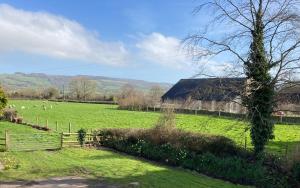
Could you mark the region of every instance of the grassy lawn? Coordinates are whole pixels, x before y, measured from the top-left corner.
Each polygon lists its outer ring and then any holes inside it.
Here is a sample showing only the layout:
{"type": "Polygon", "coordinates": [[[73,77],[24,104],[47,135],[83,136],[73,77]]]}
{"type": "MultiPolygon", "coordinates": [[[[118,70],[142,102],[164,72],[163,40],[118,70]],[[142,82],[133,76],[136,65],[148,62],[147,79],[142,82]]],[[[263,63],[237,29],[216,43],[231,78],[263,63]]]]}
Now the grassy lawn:
{"type": "MultiPolygon", "coordinates": [[[[19,180],[33,180],[53,177],[70,176],[76,176],[85,177],[91,179],[100,179],[109,183],[126,185],[131,182],[139,182],[142,187],[186,187],[188,184],[188,187],[243,187],[195,173],[181,169],[166,167],[140,160],[130,156],[107,151],[91,149],[70,148],[61,150],[51,151],[17,152],[0,152],[0,162],[9,169],[0,172],[0,180],[5,182],[19,180]]],[[[5,129],[14,134],[34,133],[46,133],[29,127],[5,122],[0,122],[0,134],[4,134],[5,129]]],[[[51,139],[50,136],[46,137],[51,139]]]]}
{"type": "MultiPolygon", "coordinates": [[[[81,128],[91,129],[104,128],[148,128],[154,125],[157,121],[159,117],[159,113],[151,112],[138,112],[134,111],[118,110],[116,105],[83,104],[75,103],[62,103],[22,100],[16,100],[9,103],[14,104],[26,121],[35,122],[38,116],[41,124],[45,124],[48,118],[50,128],[55,129],[55,121],[59,121],[59,132],[68,130],[68,123],[72,122],[72,130],[76,131],[81,128]],[[46,105],[47,109],[43,110],[42,105],[46,105]],[[25,109],[21,109],[21,105],[25,107],[25,109]]],[[[244,135],[244,130],[247,125],[247,123],[235,120],[222,118],[218,118],[202,115],[194,115],[178,114],[176,117],[176,122],[178,127],[186,130],[205,133],[224,135],[234,140],[238,144],[243,145],[245,140],[244,135]]],[[[290,150],[295,144],[299,144],[300,140],[300,126],[294,125],[275,125],[275,139],[270,142],[267,147],[268,151],[281,154],[285,153],[286,145],[290,150]]],[[[250,148],[250,143],[249,130],[247,133],[247,143],[250,148]]]]}
{"type": "MultiPolygon", "coordinates": [[[[7,129],[9,136],[9,143],[11,150],[18,150],[22,149],[30,150],[35,149],[33,150],[46,148],[49,149],[53,148],[52,149],[60,147],[60,136],[58,133],[41,131],[32,128],[28,126],[21,125],[5,122],[1,122],[0,120],[0,143],[4,145],[5,140],[1,140],[5,137],[5,132],[7,129]]],[[[0,145],[0,151],[3,151],[5,149],[3,145],[0,145]]]]}
{"type": "Polygon", "coordinates": [[[126,185],[132,182],[139,182],[142,187],[229,187],[243,187],[202,175],[183,170],[160,166],[147,162],[135,159],[131,157],[118,154],[108,151],[89,149],[77,149],[71,148],[58,151],[16,152],[0,153],[0,158],[10,158],[15,164],[10,165],[14,168],[0,172],[0,181],[27,180],[34,180],[42,178],[64,176],[79,176],[94,179],[102,179],[110,183],[126,185]]]}

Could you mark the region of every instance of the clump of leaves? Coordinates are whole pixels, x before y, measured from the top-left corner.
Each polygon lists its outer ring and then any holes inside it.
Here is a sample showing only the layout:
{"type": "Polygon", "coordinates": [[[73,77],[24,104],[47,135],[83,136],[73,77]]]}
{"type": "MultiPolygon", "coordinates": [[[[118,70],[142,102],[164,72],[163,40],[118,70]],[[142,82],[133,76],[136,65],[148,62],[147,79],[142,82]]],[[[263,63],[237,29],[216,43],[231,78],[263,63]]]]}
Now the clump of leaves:
{"type": "Polygon", "coordinates": [[[86,130],[81,128],[82,129],[78,130],[77,134],[78,132],[78,139],[79,143],[81,146],[82,148],[85,142],[86,132],[86,130]]]}
{"type": "Polygon", "coordinates": [[[0,86],[0,116],[1,114],[3,109],[6,107],[7,103],[8,102],[4,92],[0,86]]]}

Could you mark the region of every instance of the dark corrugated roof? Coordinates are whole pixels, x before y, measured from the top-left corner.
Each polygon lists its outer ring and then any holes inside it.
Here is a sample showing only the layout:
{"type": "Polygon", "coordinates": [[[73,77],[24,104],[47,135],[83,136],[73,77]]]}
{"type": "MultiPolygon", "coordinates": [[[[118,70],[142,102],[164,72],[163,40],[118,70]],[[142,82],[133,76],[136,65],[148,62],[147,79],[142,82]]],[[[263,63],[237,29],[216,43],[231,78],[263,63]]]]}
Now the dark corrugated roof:
{"type": "Polygon", "coordinates": [[[239,96],[245,87],[245,83],[246,79],[244,78],[202,78],[200,79],[182,79],[177,83],[167,92],[162,96],[162,100],[185,100],[189,98],[196,100],[205,100],[212,101],[210,100],[221,101],[226,101],[231,100],[236,97],[239,96]]]}

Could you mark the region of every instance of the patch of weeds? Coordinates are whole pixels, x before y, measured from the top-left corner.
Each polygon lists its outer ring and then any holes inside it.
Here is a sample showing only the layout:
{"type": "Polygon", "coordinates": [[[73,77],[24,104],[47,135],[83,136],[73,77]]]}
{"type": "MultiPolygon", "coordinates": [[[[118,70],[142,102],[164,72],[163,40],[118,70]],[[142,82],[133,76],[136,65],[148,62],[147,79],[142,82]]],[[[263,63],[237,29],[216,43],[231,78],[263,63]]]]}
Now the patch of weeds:
{"type": "Polygon", "coordinates": [[[20,166],[20,165],[16,159],[12,157],[7,155],[8,154],[4,154],[4,155],[0,160],[0,161],[4,166],[4,170],[14,169],[18,169],[20,166]]]}

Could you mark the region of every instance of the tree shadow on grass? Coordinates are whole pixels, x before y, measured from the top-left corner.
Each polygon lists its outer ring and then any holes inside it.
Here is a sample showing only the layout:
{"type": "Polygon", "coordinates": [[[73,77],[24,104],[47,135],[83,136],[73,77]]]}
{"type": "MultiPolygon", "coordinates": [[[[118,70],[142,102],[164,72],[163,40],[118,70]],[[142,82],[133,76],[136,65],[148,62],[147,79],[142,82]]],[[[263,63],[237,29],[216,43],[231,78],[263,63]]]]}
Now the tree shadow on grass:
{"type": "Polygon", "coordinates": [[[16,169],[8,173],[1,172],[2,179],[12,180],[8,182],[0,182],[0,187],[3,185],[14,187],[13,185],[20,185],[34,187],[58,187],[58,185],[63,185],[66,187],[83,187],[120,187],[165,187],[175,188],[190,187],[210,187],[214,188],[223,187],[243,187],[220,180],[211,178],[192,171],[186,170],[179,168],[169,167],[144,160],[140,163],[131,163],[127,160],[141,160],[140,158],[130,157],[120,154],[108,154],[103,157],[102,155],[95,155],[86,157],[87,161],[82,161],[82,163],[74,165],[68,164],[68,167],[60,168],[45,169],[39,166],[27,170],[19,171],[16,169]],[[106,159],[111,159],[111,165],[107,166],[107,164],[102,165],[100,161],[106,159]],[[118,165],[117,162],[125,162],[127,165],[118,165]],[[38,180],[34,177],[42,177],[42,179],[38,180]],[[124,159],[124,161],[116,160],[115,162],[114,159],[124,159]],[[94,164],[97,159],[98,162],[94,164]],[[29,174],[31,176],[25,176],[29,174]]]}
{"type": "Polygon", "coordinates": [[[102,180],[84,178],[76,176],[67,176],[65,177],[58,177],[41,180],[24,181],[4,182],[0,182],[0,186],[2,186],[6,188],[20,187],[27,188],[40,188],[59,187],[63,187],[67,188],[71,187],[73,188],[86,187],[90,187],[97,188],[95,187],[104,188],[115,188],[122,187],[119,185],[114,185],[110,183],[106,182],[102,180]]]}
{"type": "MultiPolygon", "coordinates": [[[[93,188],[100,187],[110,188],[129,187],[146,187],[179,188],[185,187],[194,188],[192,187],[199,188],[221,188],[226,187],[230,188],[237,187],[244,187],[239,185],[234,184],[195,173],[182,170],[174,169],[164,169],[157,171],[148,171],[142,174],[129,174],[125,176],[115,177],[111,177],[104,175],[102,176],[89,174],[67,175],[59,177],[50,177],[46,179],[34,180],[18,180],[7,182],[0,182],[0,187],[10,188],[11,187],[18,187],[18,186],[26,188],[29,187],[33,188],[38,187],[38,188],[59,187],[89,187],[93,188]]],[[[57,171],[55,170],[48,173],[56,173],[62,170],[61,169],[57,171]]],[[[73,171],[70,169],[63,169],[65,171],[73,171]]]]}

